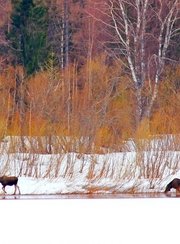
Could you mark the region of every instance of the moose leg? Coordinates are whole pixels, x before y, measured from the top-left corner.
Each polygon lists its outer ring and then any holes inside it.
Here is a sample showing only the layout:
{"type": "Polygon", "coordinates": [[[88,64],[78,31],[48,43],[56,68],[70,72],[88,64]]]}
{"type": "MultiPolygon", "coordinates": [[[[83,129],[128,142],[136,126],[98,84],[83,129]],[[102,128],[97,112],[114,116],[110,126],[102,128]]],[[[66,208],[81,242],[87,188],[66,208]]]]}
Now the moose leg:
{"type": "Polygon", "coordinates": [[[14,191],[13,195],[17,194],[16,193],[16,185],[14,185],[15,190],[14,191]]]}
{"type": "Polygon", "coordinates": [[[17,184],[17,186],[19,193],[20,194],[21,194],[20,189],[20,188],[17,184]]]}
{"type": "Polygon", "coordinates": [[[15,185],[15,189],[14,196],[16,193],[17,188],[18,189],[18,193],[21,194],[20,191],[20,189],[18,185],[15,185]]]}
{"type": "Polygon", "coordinates": [[[20,189],[18,185],[14,185],[15,187],[14,196],[16,193],[17,188],[20,195],[21,194],[20,191],[20,189]]]}
{"type": "Polygon", "coordinates": [[[3,186],[2,189],[4,192],[5,193],[7,193],[5,189],[6,186],[3,186]]]}

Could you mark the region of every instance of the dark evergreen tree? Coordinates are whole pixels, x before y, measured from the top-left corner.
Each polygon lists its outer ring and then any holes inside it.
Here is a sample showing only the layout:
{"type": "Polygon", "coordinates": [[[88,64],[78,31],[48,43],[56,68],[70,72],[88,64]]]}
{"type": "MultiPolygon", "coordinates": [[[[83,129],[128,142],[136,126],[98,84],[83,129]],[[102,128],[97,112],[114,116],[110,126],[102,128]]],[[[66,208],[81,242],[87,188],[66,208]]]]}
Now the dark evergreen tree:
{"type": "Polygon", "coordinates": [[[48,13],[47,8],[43,5],[42,1],[24,0],[14,0],[12,1],[14,9],[11,17],[12,19],[12,28],[8,36],[9,40],[11,41],[12,49],[15,55],[15,60],[16,64],[20,64],[23,65],[26,71],[27,75],[31,75],[32,74],[43,66],[48,56],[47,38],[48,20],[48,13]]]}
{"type": "MultiPolygon", "coordinates": [[[[10,89],[10,93],[13,98],[13,113],[9,115],[8,122],[8,126],[12,125],[12,120],[14,115],[14,111],[18,110],[20,117],[21,135],[25,135],[27,126],[26,125],[26,121],[25,114],[29,107],[27,88],[27,78],[33,74],[41,68],[46,62],[48,55],[49,49],[47,45],[48,16],[47,9],[41,0],[12,0],[13,9],[11,17],[12,22],[11,29],[7,34],[7,39],[9,40],[13,54],[14,66],[20,65],[24,66],[25,74],[22,75],[17,68],[16,75],[16,83],[15,88],[10,89]]],[[[22,148],[24,148],[24,142],[22,138],[22,148]]]]}

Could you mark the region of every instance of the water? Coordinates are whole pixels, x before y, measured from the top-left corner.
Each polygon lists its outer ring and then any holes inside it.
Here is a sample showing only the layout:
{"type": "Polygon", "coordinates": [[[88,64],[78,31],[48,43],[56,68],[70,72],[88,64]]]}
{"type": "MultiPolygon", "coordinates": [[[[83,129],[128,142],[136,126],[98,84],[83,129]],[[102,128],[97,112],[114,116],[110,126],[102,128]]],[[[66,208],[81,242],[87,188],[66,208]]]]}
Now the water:
{"type": "Polygon", "coordinates": [[[64,199],[127,199],[146,198],[163,198],[176,197],[180,197],[180,195],[176,195],[176,193],[175,192],[171,192],[167,195],[162,192],[158,192],[152,193],[136,193],[132,194],[128,193],[112,194],[54,194],[56,195],[50,194],[30,194],[14,195],[10,195],[8,194],[4,195],[0,195],[0,200],[16,200],[14,199],[23,200],[42,200],[55,199],[59,200],[64,199]]]}

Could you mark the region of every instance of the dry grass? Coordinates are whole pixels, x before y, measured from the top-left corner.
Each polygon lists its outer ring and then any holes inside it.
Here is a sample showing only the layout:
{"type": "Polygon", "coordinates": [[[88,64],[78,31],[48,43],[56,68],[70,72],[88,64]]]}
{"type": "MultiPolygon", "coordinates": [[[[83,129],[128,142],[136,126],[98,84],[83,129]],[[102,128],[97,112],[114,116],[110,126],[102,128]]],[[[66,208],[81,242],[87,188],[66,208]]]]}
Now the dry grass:
{"type": "Polygon", "coordinates": [[[131,193],[138,192],[139,186],[139,182],[142,180],[148,180],[150,189],[155,189],[160,184],[162,180],[173,174],[176,174],[180,167],[180,155],[177,153],[179,137],[169,137],[163,143],[161,137],[146,139],[141,139],[134,141],[134,149],[137,149],[134,153],[134,159],[128,156],[129,152],[123,152],[116,158],[111,158],[111,154],[100,155],[96,154],[72,153],[68,153],[71,147],[68,140],[57,140],[54,142],[55,148],[63,148],[60,154],[46,154],[46,161],[43,161],[43,155],[40,149],[40,153],[34,153],[34,148],[36,144],[44,151],[48,146],[48,140],[38,139],[35,144],[35,139],[26,141],[30,151],[13,155],[17,151],[19,139],[11,137],[9,143],[5,143],[10,146],[5,150],[4,145],[1,149],[1,153],[7,156],[6,159],[1,167],[1,174],[5,174],[11,171],[15,172],[17,176],[25,176],[37,178],[47,178],[51,179],[55,178],[62,177],[70,181],[81,175],[85,176],[89,183],[87,187],[88,192],[92,193],[96,193],[101,191],[106,192],[124,191],[124,184],[128,184],[128,182],[134,182],[127,188],[126,192],[131,193]],[[111,182],[110,186],[103,185],[102,181],[107,181],[111,182]],[[16,160],[11,161],[13,156],[16,160]],[[15,162],[21,160],[20,164],[15,162]],[[61,143],[56,145],[57,141],[61,143]],[[30,148],[33,144],[33,149],[30,148]]]}
{"type": "Polygon", "coordinates": [[[140,178],[147,179],[149,180],[150,184],[150,188],[153,188],[152,189],[156,186],[165,178],[172,174],[176,174],[179,169],[180,165],[180,155],[175,151],[179,148],[178,147],[177,141],[179,140],[179,135],[172,137],[167,137],[163,141],[161,137],[157,137],[151,138],[147,140],[141,140],[137,145],[137,151],[136,162],[140,169],[140,178]]]}

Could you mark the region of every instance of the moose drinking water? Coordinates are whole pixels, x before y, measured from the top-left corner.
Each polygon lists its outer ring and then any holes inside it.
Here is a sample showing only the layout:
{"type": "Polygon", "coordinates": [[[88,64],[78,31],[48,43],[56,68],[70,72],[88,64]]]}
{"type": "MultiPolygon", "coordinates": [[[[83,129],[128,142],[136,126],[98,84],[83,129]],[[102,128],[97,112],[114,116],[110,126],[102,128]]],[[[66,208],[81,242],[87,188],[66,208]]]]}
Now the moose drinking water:
{"type": "Polygon", "coordinates": [[[6,186],[13,186],[13,184],[15,188],[14,195],[16,194],[16,190],[18,189],[20,195],[20,189],[18,185],[17,186],[18,181],[18,177],[14,176],[1,176],[0,178],[0,182],[2,185],[3,186],[2,189],[4,192],[5,193],[7,193],[5,189],[6,186]]]}
{"type": "Polygon", "coordinates": [[[175,189],[176,190],[176,194],[180,194],[180,179],[176,178],[175,178],[166,186],[165,193],[169,192],[171,189],[175,189]]]}

